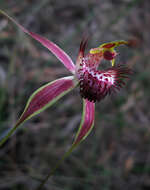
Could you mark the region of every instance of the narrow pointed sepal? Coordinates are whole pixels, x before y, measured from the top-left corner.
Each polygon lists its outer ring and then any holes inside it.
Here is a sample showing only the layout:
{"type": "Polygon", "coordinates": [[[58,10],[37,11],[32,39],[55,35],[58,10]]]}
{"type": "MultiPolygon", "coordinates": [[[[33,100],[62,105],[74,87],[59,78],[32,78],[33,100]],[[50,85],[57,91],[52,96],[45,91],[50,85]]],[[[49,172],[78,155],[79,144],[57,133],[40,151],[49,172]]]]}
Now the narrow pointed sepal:
{"type": "Polygon", "coordinates": [[[82,119],[74,142],[73,145],[77,145],[78,144],[86,138],[91,131],[94,125],[95,111],[95,103],[88,101],[87,99],[83,99],[83,108],[82,119]]]}
{"type": "Polygon", "coordinates": [[[76,62],[76,72],[83,67],[85,63],[84,62],[83,57],[84,59],[84,52],[87,45],[88,39],[87,38],[83,38],[80,44],[80,46],[78,56],[76,62]]]}
{"type": "Polygon", "coordinates": [[[25,33],[31,36],[31,37],[39,42],[45,47],[53,53],[64,65],[70,72],[74,74],[75,70],[75,66],[72,60],[69,56],[68,54],[67,54],[59,47],[54,43],[50,41],[44,37],[41,36],[35,33],[31,32],[25,28],[14,19],[11,17],[5,12],[1,10],[0,9],[0,13],[4,15],[10,20],[14,23],[25,33]]]}
{"type": "Polygon", "coordinates": [[[59,79],[58,79],[43,86],[34,92],[30,97],[28,101],[24,111],[18,122],[18,124],[19,124],[38,114],[50,106],[67,93],[75,87],[75,81],[73,81],[74,76],[69,76],[71,77],[66,77],[59,79]]]}
{"type": "Polygon", "coordinates": [[[22,124],[34,116],[40,113],[53,104],[59,99],[73,89],[77,84],[74,80],[74,77],[72,76],[68,77],[65,77],[54,81],[47,84],[43,86],[37,90],[31,95],[21,116],[16,124],[0,142],[0,146],[4,143],[15,130],[22,124]]]}

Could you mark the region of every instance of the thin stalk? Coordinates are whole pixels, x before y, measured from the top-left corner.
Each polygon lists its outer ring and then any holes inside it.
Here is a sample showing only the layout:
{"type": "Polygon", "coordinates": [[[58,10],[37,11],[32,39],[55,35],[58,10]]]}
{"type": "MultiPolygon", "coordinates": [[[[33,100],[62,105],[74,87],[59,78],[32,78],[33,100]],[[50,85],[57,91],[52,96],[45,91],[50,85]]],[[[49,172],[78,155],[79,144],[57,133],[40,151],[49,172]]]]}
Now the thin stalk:
{"type": "Polygon", "coordinates": [[[18,126],[19,125],[15,125],[14,127],[10,129],[7,135],[3,137],[2,138],[0,141],[0,146],[2,146],[7,140],[14,132],[17,128],[18,126]]]}
{"type": "Polygon", "coordinates": [[[55,167],[53,168],[52,169],[50,172],[41,183],[38,187],[39,188],[34,189],[37,190],[41,190],[51,176],[53,176],[56,170],[61,164],[64,160],[64,159],[68,157],[73,150],[78,144],[73,144],[71,147],[63,156],[57,163],[55,167]]]}

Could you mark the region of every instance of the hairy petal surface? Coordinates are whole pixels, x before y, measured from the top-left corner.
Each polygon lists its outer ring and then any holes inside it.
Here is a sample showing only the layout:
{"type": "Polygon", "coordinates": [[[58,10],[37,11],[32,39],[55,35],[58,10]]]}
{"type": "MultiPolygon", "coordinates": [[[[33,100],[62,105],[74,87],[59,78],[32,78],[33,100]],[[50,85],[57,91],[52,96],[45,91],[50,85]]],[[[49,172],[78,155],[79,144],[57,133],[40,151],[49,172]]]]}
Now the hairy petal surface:
{"type": "Polygon", "coordinates": [[[45,85],[40,88],[33,93],[30,97],[25,108],[23,113],[16,124],[14,128],[12,128],[4,138],[0,141],[0,145],[2,145],[8,138],[16,129],[19,126],[27,120],[28,120],[34,116],[45,110],[45,109],[49,107],[53,104],[59,99],[66,94],[71,90],[78,84],[73,80],[75,78],[72,76],[68,77],[66,77],[56,80],[45,85]]]}
{"type": "Polygon", "coordinates": [[[116,92],[114,91],[118,90],[124,86],[125,84],[124,80],[129,77],[130,74],[132,73],[130,69],[129,68],[122,65],[118,65],[110,68],[104,71],[100,70],[102,71],[92,69],[92,70],[88,68],[82,69],[79,70],[78,78],[80,82],[79,81],[80,87],[80,93],[82,97],[89,100],[90,101],[97,102],[95,101],[100,101],[104,98],[105,98],[107,94],[111,94],[111,92],[116,92]]]}
{"type": "Polygon", "coordinates": [[[74,142],[73,145],[77,145],[78,144],[88,136],[88,135],[91,131],[94,125],[95,111],[95,105],[94,103],[87,100],[88,99],[83,99],[83,109],[82,118],[79,129],[78,131],[74,142]]]}
{"type": "Polygon", "coordinates": [[[11,20],[13,22],[24,32],[29,35],[33,38],[39,42],[45,47],[53,53],[64,65],[70,72],[74,74],[75,70],[75,66],[73,62],[69,56],[69,55],[65,53],[62,49],[52,42],[45,38],[35,33],[31,32],[26,29],[15,20],[4,12],[5,11],[0,10],[0,14],[1,13],[11,20]]]}

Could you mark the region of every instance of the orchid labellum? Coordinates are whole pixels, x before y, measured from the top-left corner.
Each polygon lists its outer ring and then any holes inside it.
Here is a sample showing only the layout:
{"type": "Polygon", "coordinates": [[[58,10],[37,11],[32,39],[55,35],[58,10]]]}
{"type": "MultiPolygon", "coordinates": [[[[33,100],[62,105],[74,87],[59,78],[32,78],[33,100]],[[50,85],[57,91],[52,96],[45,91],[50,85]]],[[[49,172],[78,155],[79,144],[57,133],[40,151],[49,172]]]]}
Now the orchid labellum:
{"type": "MultiPolygon", "coordinates": [[[[79,128],[72,146],[62,159],[62,160],[82,141],[86,138],[92,129],[94,124],[95,106],[95,102],[99,102],[109,94],[118,90],[123,87],[125,83],[124,80],[129,77],[127,76],[131,73],[130,69],[123,65],[115,65],[115,58],[117,55],[115,48],[123,44],[125,45],[129,45],[129,41],[115,41],[103,44],[96,48],[92,48],[85,56],[85,51],[87,40],[83,39],[80,45],[79,52],[76,62],[76,64],[74,64],[69,55],[65,53],[62,49],[52,42],[45,38],[39,35],[29,31],[22,26],[18,23],[11,17],[7,15],[4,11],[0,10],[0,12],[13,22],[24,32],[30,36],[34,39],[38,41],[58,58],[71,73],[73,75],[62,78],[56,80],[45,85],[41,87],[32,94],[29,99],[22,114],[14,127],[10,129],[7,135],[0,140],[0,145],[6,142],[6,141],[21,124],[43,111],[52,105],[63,96],[76,87],[80,89],[80,93],[83,100],[83,108],[82,119],[79,128]],[[103,59],[110,61],[112,65],[109,69],[105,70],[98,70],[99,65],[103,59]]],[[[42,184],[44,184],[48,178],[53,174],[49,174],[42,184]]],[[[52,171],[54,172],[57,167],[52,171]]]]}

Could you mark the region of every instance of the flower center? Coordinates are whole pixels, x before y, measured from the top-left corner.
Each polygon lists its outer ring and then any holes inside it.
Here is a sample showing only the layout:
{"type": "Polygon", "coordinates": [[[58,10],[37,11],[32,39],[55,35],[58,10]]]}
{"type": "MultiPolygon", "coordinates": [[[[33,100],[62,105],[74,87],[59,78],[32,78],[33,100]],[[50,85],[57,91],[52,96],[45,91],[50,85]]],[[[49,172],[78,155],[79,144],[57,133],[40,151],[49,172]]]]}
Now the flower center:
{"type": "Polygon", "coordinates": [[[94,102],[99,101],[105,97],[110,91],[111,87],[115,84],[115,71],[114,73],[110,72],[96,71],[98,70],[92,69],[87,68],[83,70],[82,69],[78,72],[81,73],[77,76],[79,76],[80,92],[81,96],[84,98],[94,102]]]}
{"type": "Polygon", "coordinates": [[[122,88],[125,83],[123,80],[124,78],[128,78],[128,74],[129,75],[132,73],[130,69],[124,66],[120,65],[112,67],[111,68],[104,71],[97,71],[99,70],[88,68],[90,67],[80,68],[78,71],[78,76],[80,88],[80,93],[82,97],[89,100],[90,101],[94,102],[102,100],[107,94],[111,94],[111,92],[116,92],[116,90],[120,90],[120,88],[122,88]]]}

